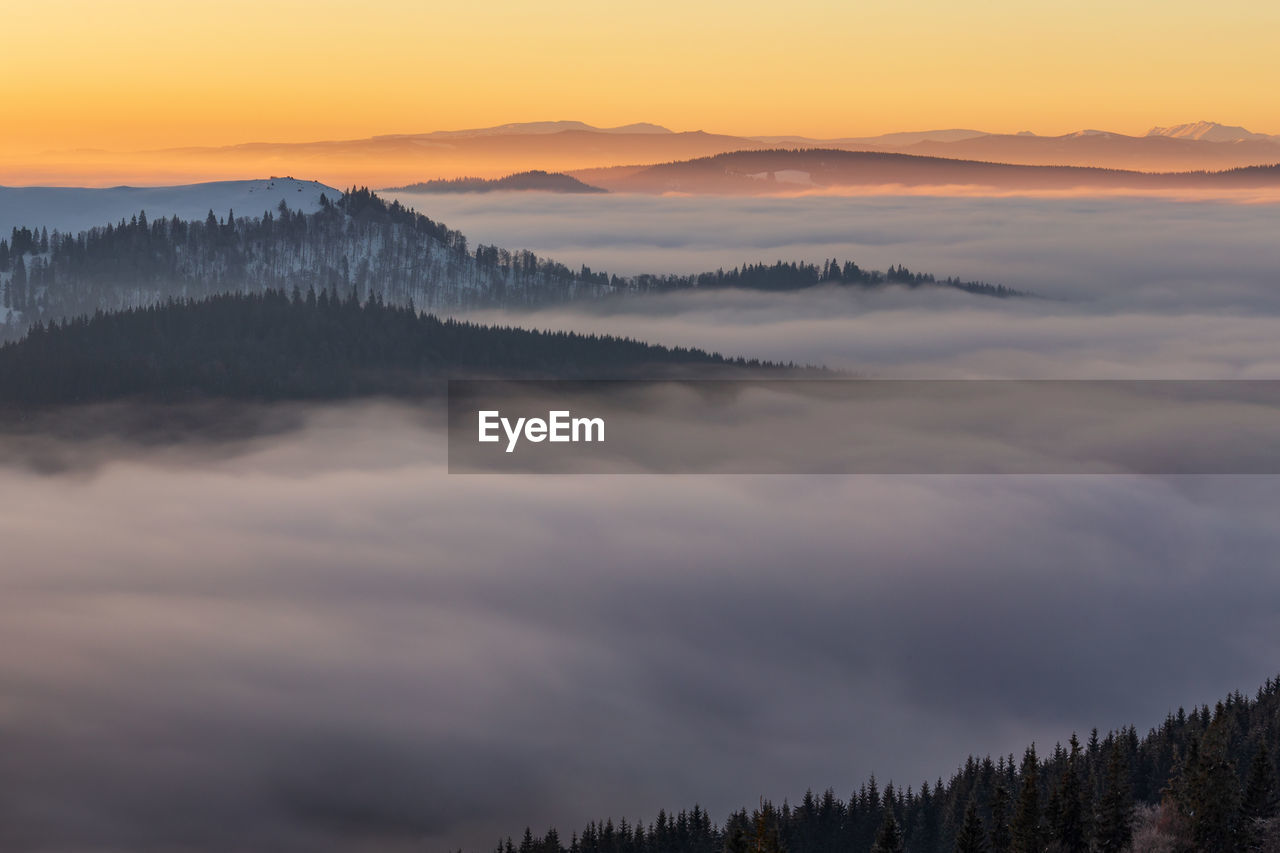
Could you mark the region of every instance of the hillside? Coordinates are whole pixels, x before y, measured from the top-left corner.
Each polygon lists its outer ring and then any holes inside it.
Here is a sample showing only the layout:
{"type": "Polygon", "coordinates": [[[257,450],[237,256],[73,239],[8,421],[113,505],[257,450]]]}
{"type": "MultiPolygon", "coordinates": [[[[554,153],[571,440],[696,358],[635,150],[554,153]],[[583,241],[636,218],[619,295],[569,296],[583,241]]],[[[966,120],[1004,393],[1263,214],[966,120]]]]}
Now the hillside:
{"type": "Polygon", "coordinates": [[[1232,853],[1280,850],[1280,785],[1277,781],[1277,758],[1280,754],[1280,679],[1269,679],[1252,699],[1235,692],[1211,708],[1180,709],[1141,737],[1133,726],[1100,735],[1096,729],[1082,742],[1074,735],[1051,750],[1029,746],[1022,756],[969,757],[946,782],[925,780],[917,787],[867,780],[844,801],[830,788],[820,795],[808,790],[799,802],[776,805],[762,798],[757,808],[739,810],[718,826],[701,807],[660,814],[648,825],[607,818],[576,829],[567,848],[559,841],[571,833],[552,830],[540,838],[527,831],[518,847],[509,838],[495,853],[702,853],[953,853],[990,853],[1124,851],[1139,853],[1232,853]]]}
{"type": "Polygon", "coordinates": [[[604,193],[608,191],[592,186],[563,173],[551,173],[541,170],[532,170],[513,174],[497,179],[486,179],[473,177],[433,180],[387,189],[388,192],[437,193],[481,193],[497,191],[528,191],[562,193],[604,193]]]}
{"type": "Polygon", "coordinates": [[[702,287],[742,287],[756,289],[796,289],[824,284],[870,287],[888,285],[954,287],[977,295],[1010,296],[1019,292],[1002,286],[906,272],[899,266],[885,273],[862,269],[852,262],[744,267],[696,275],[654,274],[620,277],[582,267],[577,270],[528,252],[483,245],[470,249],[465,235],[366,190],[354,190],[332,201],[322,194],[318,211],[307,213],[284,206],[256,218],[208,213],[200,220],[148,219],[145,213],[72,236],[43,228],[14,229],[0,244],[0,339],[16,337],[31,323],[146,305],[170,299],[198,299],[221,293],[314,288],[356,293],[362,302],[373,294],[390,304],[412,306],[439,312],[478,307],[526,308],[570,301],[702,287]]]}
{"type": "Polygon", "coordinates": [[[1249,167],[1218,172],[1151,173],[1090,167],[1020,165],[908,154],[824,149],[773,149],[736,152],[651,166],[577,171],[573,176],[615,192],[760,195],[848,187],[981,187],[1003,191],[1150,190],[1196,190],[1280,187],[1280,166],[1249,167]]]}
{"type": "Polygon", "coordinates": [[[561,378],[591,378],[663,375],[663,371],[678,368],[770,367],[695,350],[651,345],[627,339],[493,327],[441,319],[406,308],[311,290],[288,295],[275,291],[252,295],[224,295],[197,302],[173,303],[34,327],[23,339],[0,347],[0,404],[56,404],[135,399],[171,401],[211,397],[234,399],[328,399],[378,395],[417,395],[428,391],[445,379],[482,376],[561,378]]]}

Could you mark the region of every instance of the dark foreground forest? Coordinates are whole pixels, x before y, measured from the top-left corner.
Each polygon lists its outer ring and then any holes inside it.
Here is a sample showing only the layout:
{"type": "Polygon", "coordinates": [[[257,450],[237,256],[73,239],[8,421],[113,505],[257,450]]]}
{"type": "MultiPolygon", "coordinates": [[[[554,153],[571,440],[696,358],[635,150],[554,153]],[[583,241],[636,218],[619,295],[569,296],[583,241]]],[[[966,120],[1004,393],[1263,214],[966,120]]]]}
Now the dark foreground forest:
{"type": "Polygon", "coordinates": [[[429,391],[444,379],[486,376],[542,378],[616,378],[667,375],[676,370],[784,369],[754,360],[730,359],[697,349],[669,348],[623,338],[487,326],[438,318],[411,308],[387,305],[374,296],[361,303],[352,292],[344,298],[331,291],[225,295],[196,302],[177,302],[34,326],[23,339],[0,347],[0,402],[56,404],[124,399],[182,400],[209,397],[253,400],[330,399],[377,395],[410,395],[429,391]]]}
{"type": "Polygon", "coordinates": [[[566,837],[553,828],[539,837],[526,828],[522,841],[504,840],[495,853],[935,853],[1089,853],[1107,851],[1146,853],[1224,853],[1280,851],[1276,757],[1280,750],[1280,680],[1268,680],[1252,699],[1235,692],[1212,708],[1180,709],[1141,737],[1133,726],[1101,736],[1095,729],[1082,743],[1077,736],[1042,753],[1029,746],[1022,757],[970,757],[948,780],[903,787],[870,779],[844,800],[829,789],[820,795],[808,791],[798,804],[761,801],[757,807],[738,811],[718,826],[700,806],[671,815],[661,811],[648,825],[623,819],[593,822],[566,837]]]}

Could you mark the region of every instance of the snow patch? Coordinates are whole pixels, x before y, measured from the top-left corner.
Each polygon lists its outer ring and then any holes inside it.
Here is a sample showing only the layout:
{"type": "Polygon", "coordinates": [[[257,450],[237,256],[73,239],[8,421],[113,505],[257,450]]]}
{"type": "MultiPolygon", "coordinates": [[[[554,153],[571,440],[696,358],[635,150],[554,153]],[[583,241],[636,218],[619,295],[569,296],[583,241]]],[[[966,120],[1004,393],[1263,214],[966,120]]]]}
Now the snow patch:
{"type": "Polygon", "coordinates": [[[1266,134],[1253,132],[1239,126],[1226,126],[1215,122],[1200,121],[1167,127],[1153,127],[1146,135],[1150,137],[1163,137],[1203,141],[1224,142],[1265,140],[1280,141],[1280,137],[1270,136],[1266,134]]]}

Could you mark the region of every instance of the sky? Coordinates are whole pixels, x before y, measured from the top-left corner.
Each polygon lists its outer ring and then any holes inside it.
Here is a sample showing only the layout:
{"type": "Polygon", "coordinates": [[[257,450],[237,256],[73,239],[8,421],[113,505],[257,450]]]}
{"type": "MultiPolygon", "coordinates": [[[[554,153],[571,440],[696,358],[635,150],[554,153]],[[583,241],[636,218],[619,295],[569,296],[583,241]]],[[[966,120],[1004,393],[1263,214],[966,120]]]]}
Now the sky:
{"type": "Polygon", "coordinates": [[[8,85],[0,158],[82,147],[133,150],[176,146],[350,138],[539,120],[576,119],[603,126],[650,120],[680,130],[837,136],[956,126],[1003,132],[1064,133],[1090,126],[1141,134],[1151,127],[1207,119],[1267,132],[1280,132],[1275,100],[1256,96],[1280,87],[1270,36],[1280,27],[1280,6],[1243,0],[1214,3],[1052,2],[1030,4],[1007,0],[980,3],[798,0],[788,4],[724,0],[601,4],[579,0],[439,4],[392,0],[355,5],[330,0],[180,4],[150,0],[104,4],[91,0],[53,0],[11,5],[5,12],[7,39],[0,66],[8,85]]]}

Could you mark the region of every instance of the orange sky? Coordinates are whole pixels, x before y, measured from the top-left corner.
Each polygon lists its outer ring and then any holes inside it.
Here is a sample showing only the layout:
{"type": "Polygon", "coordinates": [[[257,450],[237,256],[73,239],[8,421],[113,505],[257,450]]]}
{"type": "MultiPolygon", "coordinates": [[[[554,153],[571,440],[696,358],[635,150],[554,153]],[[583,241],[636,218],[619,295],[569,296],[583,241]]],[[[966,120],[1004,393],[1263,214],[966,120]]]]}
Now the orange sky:
{"type": "Polygon", "coordinates": [[[569,117],[603,125],[651,120],[678,129],[833,136],[950,126],[1057,134],[1089,126],[1141,134],[1151,125],[1207,119],[1280,133],[1280,70],[1271,41],[1280,29],[1280,4],[1233,0],[1151,3],[994,1],[963,4],[930,0],[747,2],[505,2],[471,3],[236,0],[202,3],[53,0],[9,5],[0,67],[6,87],[0,157],[32,159],[47,149],[94,147],[117,149],[354,137],[569,117]]]}

